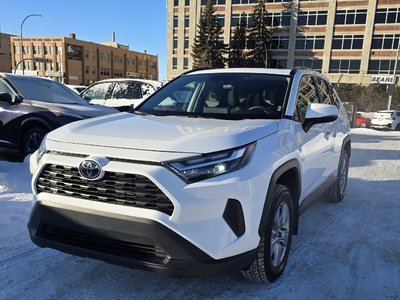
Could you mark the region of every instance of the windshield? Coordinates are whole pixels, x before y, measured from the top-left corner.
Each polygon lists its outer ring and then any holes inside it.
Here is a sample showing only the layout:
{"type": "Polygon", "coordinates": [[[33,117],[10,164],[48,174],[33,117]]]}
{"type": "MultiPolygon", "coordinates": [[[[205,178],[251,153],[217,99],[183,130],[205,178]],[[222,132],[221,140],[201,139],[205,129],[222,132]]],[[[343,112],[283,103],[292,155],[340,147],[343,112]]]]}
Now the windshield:
{"type": "Polygon", "coordinates": [[[51,103],[66,104],[88,104],[81,97],[67,87],[55,81],[45,79],[41,78],[29,77],[10,77],[8,78],[22,94],[24,97],[30,100],[34,100],[51,103]]]}
{"type": "Polygon", "coordinates": [[[289,77],[285,76],[266,74],[234,73],[215,73],[212,74],[185,75],[175,80],[164,87],[160,91],[153,95],[138,108],[136,112],[163,116],[174,115],[179,115],[191,117],[198,117],[228,119],[243,119],[247,118],[254,119],[281,118],[282,114],[284,99],[288,89],[289,77]]]}

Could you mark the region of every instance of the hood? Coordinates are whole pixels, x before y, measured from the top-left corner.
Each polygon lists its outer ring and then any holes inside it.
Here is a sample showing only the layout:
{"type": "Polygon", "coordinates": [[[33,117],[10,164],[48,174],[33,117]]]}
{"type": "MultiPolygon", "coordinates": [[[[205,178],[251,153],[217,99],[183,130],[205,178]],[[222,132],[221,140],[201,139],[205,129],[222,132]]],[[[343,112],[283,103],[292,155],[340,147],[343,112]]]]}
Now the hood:
{"type": "Polygon", "coordinates": [[[102,116],[108,114],[116,113],[120,112],[115,108],[107,107],[99,105],[83,104],[70,104],[54,103],[50,103],[41,101],[29,100],[35,107],[40,107],[56,112],[65,113],[82,116],[82,117],[87,118],[102,116]]]}
{"type": "Polygon", "coordinates": [[[48,139],[59,142],[141,150],[176,152],[187,153],[206,153],[228,149],[247,144],[272,134],[278,130],[278,120],[223,120],[179,117],[173,116],[142,116],[126,113],[74,122],[55,130],[48,135],[48,139]]]}

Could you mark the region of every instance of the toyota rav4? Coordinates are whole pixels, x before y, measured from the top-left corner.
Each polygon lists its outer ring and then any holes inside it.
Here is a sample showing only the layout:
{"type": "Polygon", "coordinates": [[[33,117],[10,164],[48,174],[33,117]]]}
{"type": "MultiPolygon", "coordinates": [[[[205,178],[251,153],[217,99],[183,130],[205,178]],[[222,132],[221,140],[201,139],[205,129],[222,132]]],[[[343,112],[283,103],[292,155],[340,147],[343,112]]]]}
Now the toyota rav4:
{"type": "Polygon", "coordinates": [[[350,131],[345,109],[329,81],[319,73],[304,69],[285,70],[265,69],[215,69],[190,71],[173,80],[151,96],[132,113],[123,113],[75,122],[49,133],[30,160],[34,203],[28,226],[32,241],[39,246],[53,248],[72,254],[95,258],[126,266],[136,266],[178,276],[211,276],[239,270],[246,278],[261,282],[274,281],[282,274],[286,265],[293,235],[298,233],[300,209],[314,199],[327,199],[339,203],[345,195],[350,153],[350,131]]]}

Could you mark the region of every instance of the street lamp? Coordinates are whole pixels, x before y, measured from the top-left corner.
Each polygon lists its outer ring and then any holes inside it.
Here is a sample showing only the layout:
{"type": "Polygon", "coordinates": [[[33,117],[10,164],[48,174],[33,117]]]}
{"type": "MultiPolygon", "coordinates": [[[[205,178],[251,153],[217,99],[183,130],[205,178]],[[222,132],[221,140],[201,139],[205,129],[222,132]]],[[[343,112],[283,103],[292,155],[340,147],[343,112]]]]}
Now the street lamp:
{"type": "Polygon", "coordinates": [[[36,62],[44,63],[48,63],[52,61],[51,60],[46,58],[43,58],[36,57],[32,58],[26,58],[22,60],[17,63],[14,70],[14,73],[15,75],[19,65],[25,61],[30,60],[36,62]]]}
{"type": "MultiPolygon", "coordinates": [[[[22,35],[22,31],[24,22],[30,17],[34,16],[41,17],[41,15],[39,14],[31,14],[27,16],[26,16],[23,20],[20,26],[20,37],[21,53],[21,60],[23,63],[24,59],[23,42],[22,35]]],[[[22,65],[22,73],[24,76],[24,62],[22,65]]]]}

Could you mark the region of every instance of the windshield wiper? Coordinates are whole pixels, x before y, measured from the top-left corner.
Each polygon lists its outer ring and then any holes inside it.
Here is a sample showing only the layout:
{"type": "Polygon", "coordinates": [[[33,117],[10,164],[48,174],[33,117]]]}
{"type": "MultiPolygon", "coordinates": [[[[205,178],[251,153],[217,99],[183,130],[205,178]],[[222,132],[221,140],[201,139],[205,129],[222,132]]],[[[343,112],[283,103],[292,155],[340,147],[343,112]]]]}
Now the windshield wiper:
{"type": "Polygon", "coordinates": [[[146,112],[138,111],[133,111],[132,113],[143,116],[152,116],[152,114],[146,112]]]}

